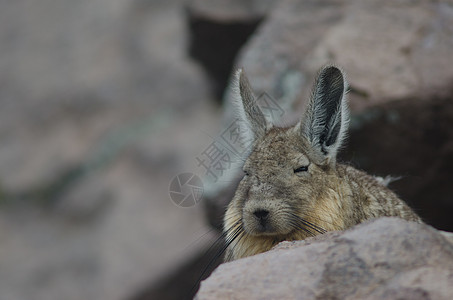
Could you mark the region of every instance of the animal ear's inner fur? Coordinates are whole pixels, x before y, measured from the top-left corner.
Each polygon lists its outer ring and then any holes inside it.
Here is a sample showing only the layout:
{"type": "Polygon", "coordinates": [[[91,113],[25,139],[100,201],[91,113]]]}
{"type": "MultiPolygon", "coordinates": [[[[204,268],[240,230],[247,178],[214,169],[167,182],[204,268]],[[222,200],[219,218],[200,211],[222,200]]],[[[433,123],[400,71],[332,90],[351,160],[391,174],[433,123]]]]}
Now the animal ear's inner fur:
{"type": "Polygon", "coordinates": [[[302,124],[302,135],[307,138],[314,148],[333,161],[344,137],[348,121],[348,112],[345,98],[346,88],[346,82],[341,70],[333,66],[328,66],[322,69],[315,83],[310,101],[307,108],[302,124]]]}
{"type": "MultiPolygon", "coordinates": [[[[336,154],[345,136],[349,115],[345,97],[347,84],[342,71],[334,66],[326,66],[320,72],[314,86],[311,97],[304,116],[300,124],[301,133],[311,144],[316,152],[331,162],[335,161],[336,154]]],[[[268,125],[265,117],[261,110],[257,104],[250,84],[243,70],[239,69],[236,74],[234,90],[236,94],[235,101],[236,110],[241,124],[242,139],[248,144],[254,140],[265,135],[268,125]]]]}

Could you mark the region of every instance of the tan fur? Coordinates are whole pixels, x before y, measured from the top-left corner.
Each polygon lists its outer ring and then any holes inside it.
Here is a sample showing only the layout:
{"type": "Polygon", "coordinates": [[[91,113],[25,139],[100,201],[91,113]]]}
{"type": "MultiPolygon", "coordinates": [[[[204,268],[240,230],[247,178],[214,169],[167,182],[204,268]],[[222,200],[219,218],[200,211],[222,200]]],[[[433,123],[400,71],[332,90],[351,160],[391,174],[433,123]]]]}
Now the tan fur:
{"type": "MultiPolygon", "coordinates": [[[[224,220],[224,229],[228,246],[225,257],[226,262],[267,251],[283,240],[300,240],[328,231],[343,230],[369,219],[385,216],[395,216],[411,221],[422,222],[420,218],[400,199],[377,179],[350,166],[336,163],[335,158],[343,136],[344,128],[332,134],[336,144],[327,144],[330,148],[322,147],[323,136],[309,139],[310,129],[306,123],[320,121],[311,115],[305,115],[301,122],[289,128],[265,127],[261,115],[254,121],[252,112],[256,112],[253,102],[252,94],[245,79],[240,78],[245,83],[240,87],[247,90],[243,93],[249,98],[244,110],[251,108],[247,115],[253,132],[253,122],[261,124],[259,130],[254,131],[254,137],[251,151],[244,164],[245,176],[239,184],[234,197],[228,207],[224,220]],[[256,215],[260,210],[269,213],[262,220],[256,215]],[[306,171],[295,171],[301,166],[308,166],[306,171]]],[[[331,88],[341,89],[344,74],[333,67],[326,67],[315,85],[315,89],[321,90],[331,88]]],[[[334,99],[338,104],[331,99],[323,99],[328,96],[313,94],[311,108],[306,114],[316,114],[317,104],[330,101],[336,105],[344,105],[345,87],[340,100],[334,99]]],[[[328,121],[331,115],[341,118],[341,126],[347,126],[347,112],[343,106],[343,114],[325,114],[328,121]]],[[[238,76],[246,76],[241,71],[238,76]]],[[[314,128],[322,132],[323,128],[314,128]]]]}

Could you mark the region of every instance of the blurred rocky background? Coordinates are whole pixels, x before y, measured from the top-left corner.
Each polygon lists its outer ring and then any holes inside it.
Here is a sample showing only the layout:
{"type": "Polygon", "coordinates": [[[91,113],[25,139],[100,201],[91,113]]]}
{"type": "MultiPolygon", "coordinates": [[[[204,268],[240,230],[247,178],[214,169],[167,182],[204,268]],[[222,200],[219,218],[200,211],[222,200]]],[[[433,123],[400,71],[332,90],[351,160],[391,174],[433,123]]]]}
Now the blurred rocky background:
{"type": "Polygon", "coordinates": [[[197,281],[206,268],[206,275],[219,262],[209,263],[216,248],[207,251],[216,239],[224,207],[230,200],[240,173],[236,168],[229,168],[214,185],[197,159],[233,120],[225,88],[234,65],[244,67],[257,94],[265,92],[296,117],[303,107],[317,70],[326,63],[336,63],[348,73],[352,111],[351,132],[342,159],[372,174],[402,176],[390,186],[430,224],[439,229],[453,231],[453,188],[453,5],[450,1],[342,1],[174,0],[110,0],[48,1],[15,0],[0,3],[0,299],[178,299],[195,294],[197,281]],[[171,202],[168,191],[171,178],[182,172],[192,172],[203,178],[205,185],[204,197],[199,205],[184,209],[171,202]]]}

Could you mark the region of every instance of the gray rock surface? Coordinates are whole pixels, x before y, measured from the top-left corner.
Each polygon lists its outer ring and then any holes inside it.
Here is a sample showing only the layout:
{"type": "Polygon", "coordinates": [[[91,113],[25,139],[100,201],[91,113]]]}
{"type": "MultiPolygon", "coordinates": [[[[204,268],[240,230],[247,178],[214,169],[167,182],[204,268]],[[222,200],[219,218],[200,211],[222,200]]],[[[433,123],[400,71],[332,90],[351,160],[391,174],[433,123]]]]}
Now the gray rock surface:
{"type": "Polygon", "coordinates": [[[351,88],[350,98],[353,112],[357,112],[379,103],[393,100],[438,95],[451,95],[450,85],[453,80],[453,69],[443,67],[453,64],[453,58],[450,54],[453,43],[453,4],[448,1],[381,1],[377,0],[361,1],[307,1],[287,0],[276,3],[272,12],[243,50],[237,61],[237,65],[244,67],[258,93],[266,92],[280,101],[284,106],[291,107],[294,101],[308,95],[316,73],[322,65],[329,63],[337,64],[346,70],[351,88]]]}
{"type": "Polygon", "coordinates": [[[276,0],[249,0],[245,1],[241,0],[188,0],[188,6],[192,13],[217,22],[230,22],[233,20],[243,20],[248,21],[265,17],[269,12],[276,0]]]}
{"type": "Polygon", "coordinates": [[[199,68],[187,58],[183,5],[181,1],[124,1],[120,0],[40,1],[21,0],[0,2],[0,299],[125,299],[177,269],[204,248],[211,235],[198,239],[210,229],[204,224],[202,206],[182,210],[169,200],[168,189],[171,178],[180,172],[197,171],[194,158],[210,140],[200,129],[214,127],[216,113],[209,104],[208,84],[199,68]]]}
{"type": "Polygon", "coordinates": [[[351,123],[351,130],[347,142],[347,146],[342,152],[341,161],[350,162],[354,165],[372,174],[402,176],[399,180],[391,183],[390,188],[415,209],[421,215],[425,222],[438,229],[453,231],[453,224],[451,216],[453,212],[453,202],[451,184],[453,177],[452,167],[453,163],[453,133],[450,128],[453,121],[453,104],[451,97],[441,98],[435,97],[417,101],[411,98],[377,106],[355,117],[351,123]]]}
{"type": "Polygon", "coordinates": [[[303,241],[283,242],[268,252],[220,265],[208,279],[202,283],[196,299],[382,299],[450,299],[453,294],[453,244],[445,239],[441,233],[429,226],[412,223],[394,218],[382,218],[353,228],[344,232],[333,232],[303,241]]]}
{"type": "Polygon", "coordinates": [[[208,99],[206,82],[200,69],[186,58],[185,51],[186,40],[182,7],[179,1],[156,2],[138,1],[61,1],[56,4],[51,1],[37,3],[26,0],[2,3],[0,14],[2,22],[0,33],[0,102],[2,106],[0,122],[0,135],[2,142],[0,153],[0,178],[3,188],[11,192],[21,191],[27,187],[43,185],[54,179],[56,173],[89,159],[91,150],[104,142],[103,138],[115,132],[125,131],[131,136],[124,128],[129,125],[141,128],[161,122],[165,115],[162,108],[170,115],[175,111],[182,113],[182,107],[195,112],[202,101],[208,99]],[[191,93],[180,93],[189,89],[191,93]]]}

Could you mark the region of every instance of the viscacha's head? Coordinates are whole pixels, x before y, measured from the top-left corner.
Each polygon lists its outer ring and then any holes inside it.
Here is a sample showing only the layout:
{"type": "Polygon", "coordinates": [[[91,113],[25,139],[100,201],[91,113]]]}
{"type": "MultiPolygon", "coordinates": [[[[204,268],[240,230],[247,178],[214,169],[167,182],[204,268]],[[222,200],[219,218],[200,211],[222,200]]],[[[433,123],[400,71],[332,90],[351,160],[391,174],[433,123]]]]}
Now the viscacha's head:
{"type": "Polygon", "coordinates": [[[335,66],[327,66],[321,70],[314,85],[311,97],[301,120],[293,126],[284,128],[274,126],[267,120],[257,104],[249,83],[243,71],[239,70],[236,75],[236,105],[246,137],[250,142],[250,150],[243,166],[244,175],[229,206],[224,219],[224,230],[231,247],[238,246],[243,253],[227,254],[237,257],[246,256],[247,252],[255,253],[254,247],[271,247],[280,241],[300,239],[335,229],[335,217],[331,205],[342,205],[321,200],[338,196],[328,194],[336,193],[336,155],[344,138],[348,122],[348,111],[345,97],[347,85],[343,72],[335,66]],[[239,245],[246,239],[253,242],[248,245],[239,245]]]}

